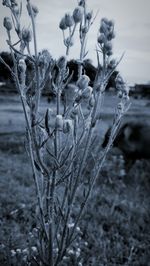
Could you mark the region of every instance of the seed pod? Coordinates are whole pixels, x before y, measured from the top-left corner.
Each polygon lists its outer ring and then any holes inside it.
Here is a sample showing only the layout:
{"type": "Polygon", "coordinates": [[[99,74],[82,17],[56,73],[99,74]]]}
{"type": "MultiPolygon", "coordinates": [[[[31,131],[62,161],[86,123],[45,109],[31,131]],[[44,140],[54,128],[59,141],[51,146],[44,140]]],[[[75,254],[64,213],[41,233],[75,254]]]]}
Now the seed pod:
{"type": "Polygon", "coordinates": [[[117,107],[118,111],[122,112],[123,110],[123,103],[119,102],[121,103],[118,103],[117,107]]]}
{"type": "Polygon", "coordinates": [[[83,99],[87,99],[90,98],[91,94],[92,94],[93,88],[89,86],[88,87],[84,89],[82,93],[82,97],[83,99]]]}
{"type": "Polygon", "coordinates": [[[20,13],[18,6],[14,6],[13,10],[16,16],[19,16],[19,11],[20,13]]]}
{"type": "Polygon", "coordinates": [[[108,67],[110,69],[114,69],[116,67],[116,63],[115,59],[113,59],[109,62],[108,67]]]}
{"type": "Polygon", "coordinates": [[[22,38],[25,43],[27,43],[31,42],[32,38],[32,33],[30,29],[23,29],[22,32],[22,38]]]}
{"type": "Polygon", "coordinates": [[[16,1],[17,0],[10,0],[11,2],[11,6],[13,7],[18,5],[16,1]]]}
{"type": "Polygon", "coordinates": [[[99,29],[100,33],[103,33],[106,37],[108,33],[109,33],[108,28],[105,22],[103,20],[101,21],[100,30],[99,29]]]}
{"type": "Polygon", "coordinates": [[[97,43],[104,44],[105,44],[107,40],[106,36],[103,34],[105,33],[101,33],[98,37],[97,41],[99,42],[97,43]]]}
{"type": "Polygon", "coordinates": [[[57,61],[57,65],[59,69],[65,69],[66,68],[67,60],[65,56],[61,56],[57,61]]]}
{"type": "Polygon", "coordinates": [[[78,7],[74,9],[73,14],[73,18],[75,23],[78,23],[82,21],[83,13],[83,8],[82,7],[78,7]]]}
{"type": "Polygon", "coordinates": [[[45,49],[43,50],[42,51],[39,55],[38,62],[39,62],[39,66],[44,67],[45,65],[46,69],[49,65],[50,64],[54,63],[53,62],[52,56],[51,55],[48,50],[45,49]]]}
{"type": "Polygon", "coordinates": [[[69,27],[73,26],[74,22],[73,17],[68,13],[66,14],[65,15],[65,23],[67,27],[69,27]]]}
{"type": "Polygon", "coordinates": [[[112,56],[113,53],[112,50],[107,50],[109,51],[106,51],[107,56],[112,56]]]}
{"type": "Polygon", "coordinates": [[[74,107],[71,112],[70,116],[72,119],[76,119],[75,118],[78,114],[78,108],[76,108],[74,107]]]}
{"type": "Polygon", "coordinates": [[[65,91],[65,96],[68,103],[69,104],[71,104],[75,99],[75,97],[79,89],[76,85],[72,84],[68,84],[67,87],[66,86],[64,93],[65,91]]]}
{"type": "Polygon", "coordinates": [[[105,17],[101,19],[101,22],[104,22],[106,25],[109,24],[109,20],[105,17]]]}
{"type": "Polygon", "coordinates": [[[74,42],[73,43],[73,38],[68,37],[67,39],[66,37],[64,44],[68,47],[69,45],[69,47],[73,46],[74,42]]]}
{"type": "Polygon", "coordinates": [[[109,20],[107,24],[110,26],[108,27],[114,27],[114,21],[113,20],[109,20]]]}
{"type": "Polygon", "coordinates": [[[95,102],[94,96],[92,94],[91,97],[89,101],[89,106],[92,107],[94,106],[95,102]]]}
{"type": "Polygon", "coordinates": [[[78,85],[80,89],[84,90],[88,85],[90,81],[90,79],[87,75],[83,75],[78,79],[77,83],[77,87],[78,85]]]}
{"type": "Polygon", "coordinates": [[[35,18],[36,16],[39,12],[38,8],[36,7],[38,6],[32,5],[31,6],[28,2],[27,4],[27,8],[29,16],[31,16],[31,12],[35,18]]]}
{"type": "Polygon", "coordinates": [[[8,0],[3,0],[2,5],[6,6],[7,7],[11,6],[10,5],[10,1],[8,0]]]}
{"type": "Polygon", "coordinates": [[[59,28],[62,30],[66,30],[67,28],[65,17],[63,17],[60,22],[59,24],[59,28]]]}
{"type": "Polygon", "coordinates": [[[63,133],[65,134],[70,132],[73,128],[72,120],[70,119],[66,119],[68,120],[64,120],[63,127],[63,133]]]}
{"type": "Polygon", "coordinates": [[[19,61],[18,68],[20,72],[25,73],[26,69],[26,64],[24,59],[20,59],[19,61]]]}
{"type": "Polygon", "coordinates": [[[55,124],[55,128],[58,130],[63,130],[63,119],[62,115],[57,115],[56,118],[55,124]]]}
{"type": "Polygon", "coordinates": [[[81,30],[83,34],[86,34],[88,31],[88,27],[86,25],[84,28],[83,26],[81,30]]]}
{"type": "Polygon", "coordinates": [[[91,11],[92,12],[88,12],[86,15],[86,19],[90,21],[92,18],[92,16],[93,12],[91,11]]]}
{"type": "Polygon", "coordinates": [[[121,97],[122,99],[123,95],[122,91],[119,91],[117,95],[120,99],[121,97]]]}
{"type": "Polygon", "coordinates": [[[111,51],[112,49],[112,43],[109,41],[107,41],[104,45],[104,46],[107,51],[111,51]]]}
{"type": "Polygon", "coordinates": [[[85,5],[85,0],[81,0],[78,5],[84,7],[85,5]]]}
{"type": "Polygon", "coordinates": [[[115,34],[114,31],[110,31],[107,35],[107,40],[110,41],[115,38],[115,34]]]}
{"type": "Polygon", "coordinates": [[[8,17],[4,17],[3,24],[3,26],[7,29],[5,30],[10,31],[12,28],[12,22],[10,18],[8,17]]]}

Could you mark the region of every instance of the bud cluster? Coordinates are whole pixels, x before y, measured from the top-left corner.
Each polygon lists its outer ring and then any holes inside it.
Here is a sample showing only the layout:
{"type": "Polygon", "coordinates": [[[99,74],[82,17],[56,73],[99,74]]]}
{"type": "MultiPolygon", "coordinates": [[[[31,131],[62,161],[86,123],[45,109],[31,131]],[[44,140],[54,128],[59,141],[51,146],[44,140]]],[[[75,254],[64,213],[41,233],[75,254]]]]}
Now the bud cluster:
{"type": "Polygon", "coordinates": [[[118,75],[116,79],[116,87],[118,91],[118,95],[120,99],[121,98],[128,100],[129,98],[129,89],[121,76],[122,75],[118,75]]]}
{"type": "Polygon", "coordinates": [[[107,54],[105,55],[111,56],[112,54],[112,40],[115,36],[114,31],[114,22],[111,20],[106,19],[108,18],[103,18],[101,21],[101,23],[99,31],[100,33],[97,40],[100,45],[102,50],[107,54]]]}
{"type": "Polygon", "coordinates": [[[72,121],[71,119],[65,119],[61,116],[63,115],[57,115],[56,118],[55,122],[55,126],[56,130],[62,131],[64,134],[69,133],[72,129],[73,128],[72,121]]]}
{"type": "Polygon", "coordinates": [[[64,17],[61,20],[59,24],[59,28],[62,30],[66,30],[68,28],[72,27],[73,25],[78,23],[82,21],[83,13],[83,8],[78,6],[79,7],[75,8],[72,15],[68,13],[66,13],[64,17]]]}
{"type": "Polygon", "coordinates": [[[77,102],[81,102],[79,101],[84,100],[88,101],[89,107],[93,107],[94,106],[94,102],[93,89],[91,86],[89,86],[90,79],[89,78],[87,75],[83,75],[78,79],[77,84],[78,88],[78,92],[77,96],[75,100],[77,102]]]}
{"type": "Polygon", "coordinates": [[[49,51],[45,49],[43,50],[42,51],[39,55],[38,62],[40,67],[45,68],[47,68],[52,61],[52,57],[49,52],[49,51]]]}

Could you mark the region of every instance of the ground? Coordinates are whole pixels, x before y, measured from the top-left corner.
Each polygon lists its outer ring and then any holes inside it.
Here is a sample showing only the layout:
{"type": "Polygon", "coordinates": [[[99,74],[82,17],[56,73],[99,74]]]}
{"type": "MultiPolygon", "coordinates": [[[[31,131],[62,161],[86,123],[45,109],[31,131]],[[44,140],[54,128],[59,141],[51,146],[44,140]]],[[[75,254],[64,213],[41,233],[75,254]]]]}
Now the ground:
{"type": "MultiPolygon", "coordinates": [[[[81,231],[78,245],[81,249],[80,261],[85,265],[90,266],[116,266],[114,265],[150,266],[150,229],[149,225],[150,219],[150,196],[150,162],[147,160],[136,161],[128,173],[124,172],[124,159],[120,152],[111,151],[107,158],[105,164],[93,190],[91,197],[80,225],[81,231]]],[[[1,113],[0,122],[0,187],[0,224],[1,228],[0,237],[0,265],[10,265],[17,266],[9,261],[10,257],[10,251],[18,249],[25,249],[27,241],[30,241],[31,232],[34,227],[34,218],[36,202],[35,194],[30,165],[24,145],[24,120],[21,107],[18,96],[10,95],[0,95],[0,109],[1,113]]],[[[148,121],[150,115],[149,108],[149,101],[144,99],[131,99],[132,104],[128,113],[125,118],[125,121],[134,119],[148,121]]],[[[111,117],[111,111],[115,106],[115,98],[111,95],[107,95],[105,102],[105,107],[102,113],[102,122],[101,141],[110,123],[111,117]]],[[[48,105],[46,99],[42,99],[41,113],[48,105]]],[[[66,258],[65,265],[69,265],[66,258]]]]}

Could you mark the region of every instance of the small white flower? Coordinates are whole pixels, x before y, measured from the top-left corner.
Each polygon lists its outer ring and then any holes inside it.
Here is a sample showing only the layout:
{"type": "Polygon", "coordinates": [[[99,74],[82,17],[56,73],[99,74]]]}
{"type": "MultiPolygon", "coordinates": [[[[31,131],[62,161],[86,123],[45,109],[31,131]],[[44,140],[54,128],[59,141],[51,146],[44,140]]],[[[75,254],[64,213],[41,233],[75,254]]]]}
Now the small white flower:
{"type": "Polygon", "coordinates": [[[16,254],[15,250],[11,250],[11,255],[12,257],[16,256],[16,254]]]}
{"type": "Polygon", "coordinates": [[[77,226],[76,229],[77,232],[80,232],[81,231],[79,226],[77,226]]]}
{"type": "Polygon", "coordinates": [[[71,248],[69,251],[68,249],[68,254],[71,255],[75,254],[74,253],[74,252],[71,248]]]}
{"type": "Polygon", "coordinates": [[[21,254],[21,249],[16,249],[16,253],[18,254],[21,254]]]}
{"type": "Polygon", "coordinates": [[[68,223],[68,228],[70,228],[74,227],[74,223],[70,223],[69,225],[68,223]]]}

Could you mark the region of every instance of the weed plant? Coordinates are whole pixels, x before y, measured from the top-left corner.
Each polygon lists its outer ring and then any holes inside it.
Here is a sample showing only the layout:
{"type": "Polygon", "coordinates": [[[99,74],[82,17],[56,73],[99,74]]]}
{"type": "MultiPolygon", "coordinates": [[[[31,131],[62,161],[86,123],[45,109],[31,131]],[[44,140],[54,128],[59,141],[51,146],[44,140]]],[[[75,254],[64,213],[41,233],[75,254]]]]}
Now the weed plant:
{"type": "Polygon", "coordinates": [[[88,33],[94,21],[93,13],[88,11],[86,0],[79,1],[72,14],[66,13],[59,23],[59,27],[63,34],[63,41],[66,49],[66,53],[55,61],[47,50],[38,51],[37,47],[36,32],[36,20],[39,12],[37,7],[31,4],[30,0],[27,0],[26,7],[28,13],[30,27],[22,27],[21,23],[22,3],[19,3],[15,0],[3,0],[3,5],[11,10],[11,17],[5,17],[3,24],[7,33],[7,43],[10,49],[13,62],[13,66],[12,70],[1,57],[0,59],[10,71],[15,83],[21,101],[26,123],[26,148],[32,168],[32,176],[34,180],[38,205],[37,203],[35,222],[36,226],[33,230],[34,246],[29,245],[26,251],[17,250],[10,255],[13,265],[45,265],[49,266],[64,265],[83,265],[80,257],[82,242],[80,236],[80,229],[78,225],[86,206],[88,206],[88,200],[95,182],[98,177],[109,150],[112,145],[122,118],[129,106],[128,88],[121,76],[119,74],[116,79],[117,95],[118,99],[112,125],[109,141],[105,149],[94,153],[94,133],[97,126],[100,129],[102,106],[106,87],[109,80],[122,58],[118,61],[113,58],[112,42],[115,37],[114,30],[114,22],[102,17],[98,31],[98,36],[96,41],[97,71],[93,86],[89,86],[90,78],[84,74],[83,62],[88,53],[86,46],[88,33]],[[67,60],[70,50],[73,45],[73,39],[75,31],[78,31],[80,50],[77,55],[78,69],[78,79],[76,83],[72,83],[72,76],[67,68],[67,60]],[[46,109],[44,115],[39,112],[40,105],[41,93],[49,77],[51,81],[49,90],[53,90],[56,97],[55,107],[46,109]],[[88,157],[92,160],[92,169],[91,174],[85,175],[88,164],[88,157]],[[14,43],[11,34],[14,29],[16,33],[18,41],[14,43]],[[32,69],[30,74],[27,69],[27,61],[31,63],[32,69]],[[34,48],[34,55],[32,55],[30,49],[32,40],[34,48]],[[60,100],[63,93],[64,101],[60,100]],[[75,245],[78,241],[79,245],[75,245]]]}

